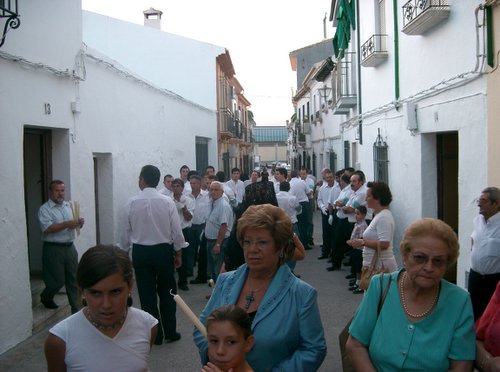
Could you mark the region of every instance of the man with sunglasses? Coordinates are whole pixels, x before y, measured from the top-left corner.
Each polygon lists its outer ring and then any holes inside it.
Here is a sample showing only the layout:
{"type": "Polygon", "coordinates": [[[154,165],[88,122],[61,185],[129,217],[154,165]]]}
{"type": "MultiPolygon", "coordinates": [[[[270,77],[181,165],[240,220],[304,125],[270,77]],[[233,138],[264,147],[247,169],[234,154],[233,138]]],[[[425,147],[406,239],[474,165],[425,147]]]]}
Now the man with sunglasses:
{"type": "Polygon", "coordinates": [[[488,187],[483,190],[478,200],[479,214],[474,220],[474,229],[471,237],[472,243],[471,266],[468,283],[468,289],[471,296],[474,314],[474,318],[477,319],[482,315],[500,279],[500,189],[496,187],[488,187]]]}

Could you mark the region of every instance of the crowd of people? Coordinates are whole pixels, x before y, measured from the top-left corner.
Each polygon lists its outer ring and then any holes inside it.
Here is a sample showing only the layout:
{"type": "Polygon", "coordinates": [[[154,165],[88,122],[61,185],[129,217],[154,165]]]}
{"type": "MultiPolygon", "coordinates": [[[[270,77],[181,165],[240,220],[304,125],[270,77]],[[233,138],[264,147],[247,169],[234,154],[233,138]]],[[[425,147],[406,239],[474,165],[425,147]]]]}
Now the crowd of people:
{"type": "Polygon", "coordinates": [[[495,371],[500,370],[500,191],[497,187],[484,188],[478,201],[479,214],[474,221],[471,267],[467,291],[443,279],[446,271],[456,263],[459,251],[457,236],[449,226],[437,219],[425,218],[410,225],[405,232],[400,247],[402,267],[398,267],[393,248],[395,222],[390,207],[392,196],[389,186],[383,182],[367,182],[363,171],[347,168],[335,173],[325,168],[317,181],[308,169],[290,170],[281,167],[252,172],[243,182],[240,168],[232,168],[230,178],[210,165],[202,172],[192,171],[184,164],[179,170],[179,176],[164,175],[162,188],[160,170],[151,164],[140,170],[138,186],[141,191],[127,202],[121,214],[121,237],[116,246],[99,245],[87,250],[78,263],[74,244],[75,230],[84,226],[84,218],[74,218],[74,212],[64,199],[64,182],[55,179],[50,185],[49,201],[40,208],[39,218],[44,240],[43,256],[45,289],[41,302],[48,308],[56,308],[53,295],[65,284],[73,315],[50,329],[45,348],[49,371],[79,370],[110,370],[109,365],[119,365],[121,370],[139,371],[147,369],[147,359],[151,346],[178,341],[181,337],[176,328],[176,304],[172,295],[179,290],[189,291],[189,286],[213,281],[215,286],[199,319],[207,326],[207,335],[196,327],[193,336],[200,353],[202,371],[315,371],[321,366],[327,350],[315,289],[294,272],[297,264],[313,246],[313,213],[321,213],[321,259],[329,262],[327,271],[337,271],[344,265],[350,265],[348,288],[355,294],[365,294],[352,322],[346,347],[356,371],[424,370],[495,371]],[[388,273],[374,276],[369,286],[362,286],[361,277],[370,266],[388,273]],[[134,272],[142,311],[130,307],[134,272]],[[103,354],[114,350],[114,359],[102,364],[103,354]]]}

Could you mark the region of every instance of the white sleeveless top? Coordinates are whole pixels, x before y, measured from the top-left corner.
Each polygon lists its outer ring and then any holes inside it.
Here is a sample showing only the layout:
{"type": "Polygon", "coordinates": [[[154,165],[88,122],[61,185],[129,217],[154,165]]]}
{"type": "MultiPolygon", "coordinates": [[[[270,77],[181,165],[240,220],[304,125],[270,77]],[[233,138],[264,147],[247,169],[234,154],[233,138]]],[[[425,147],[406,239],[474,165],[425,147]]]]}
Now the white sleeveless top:
{"type": "Polygon", "coordinates": [[[151,329],[159,322],[153,316],[141,310],[129,307],[125,322],[117,335],[112,338],[105,335],[90,323],[81,310],[73,315],[65,319],[50,329],[49,332],[63,340],[66,344],[65,362],[68,372],[77,371],[107,372],[112,371],[131,372],[148,371],[147,361],[150,351],[151,329]]]}

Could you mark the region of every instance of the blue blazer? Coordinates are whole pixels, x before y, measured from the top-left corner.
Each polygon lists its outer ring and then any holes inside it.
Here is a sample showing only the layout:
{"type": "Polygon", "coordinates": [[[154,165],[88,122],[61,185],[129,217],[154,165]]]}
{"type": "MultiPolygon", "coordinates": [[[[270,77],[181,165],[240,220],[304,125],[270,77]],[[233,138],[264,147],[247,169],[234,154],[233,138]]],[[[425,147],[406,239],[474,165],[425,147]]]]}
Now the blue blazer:
{"type": "MultiPolygon", "coordinates": [[[[295,277],[287,265],[282,265],[277,271],[260,304],[252,324],[252,331],[255,338],[255,345],[247,355],[247,360],[255,372],[273,371],[300,372],[306,372],[318,370],[326,355],[326,345],[323,328],[317,303],[317,291],[308,284],[295,277]]],[[[206,325],[206,319],[213,310],[227,304],[232,304],[236,303],[248,274],[248,266],[244,264],[235,271],[224,273],[219,276],[211,297],[200,317],[201,322],[206,325]]],[[[200,353],[201,360],[203,365],[208,361],[207,352],[207,341],[199,331],[195,329],[193,336],[200,353]]]]}

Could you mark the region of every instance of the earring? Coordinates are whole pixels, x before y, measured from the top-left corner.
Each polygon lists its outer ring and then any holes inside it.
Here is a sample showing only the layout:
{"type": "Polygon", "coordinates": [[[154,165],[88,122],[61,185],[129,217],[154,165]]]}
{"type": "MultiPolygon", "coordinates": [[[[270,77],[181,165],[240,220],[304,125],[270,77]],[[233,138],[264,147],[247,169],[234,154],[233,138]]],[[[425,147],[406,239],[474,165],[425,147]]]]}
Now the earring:
{"type": "Polygon", "coordinates": [[[284,253],[283,248],[280,252],[280,255],[279,256],[281,259],[284,258],[284,253]]]}

